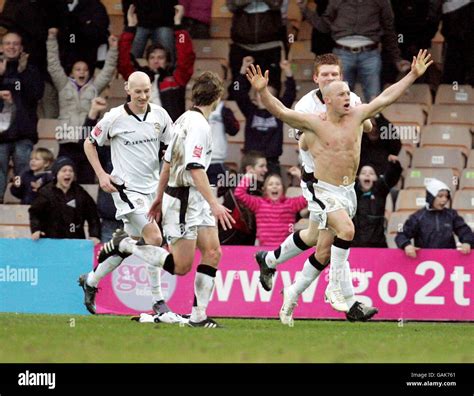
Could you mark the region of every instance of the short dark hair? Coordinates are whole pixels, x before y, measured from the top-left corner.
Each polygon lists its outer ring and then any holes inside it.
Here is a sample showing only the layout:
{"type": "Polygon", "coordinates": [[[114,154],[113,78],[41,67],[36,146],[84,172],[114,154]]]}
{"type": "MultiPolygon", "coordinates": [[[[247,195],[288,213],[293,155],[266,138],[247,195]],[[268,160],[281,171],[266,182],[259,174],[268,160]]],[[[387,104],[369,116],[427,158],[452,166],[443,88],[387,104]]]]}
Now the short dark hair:
{"type": "Polygon", "coordinates": [[[318,55],[315,57],[314,68],[314,74],[318,75],[319,70],[320,65],[335,65],[339,66],[341,76],[343,73],[342,62],[338,56],[332,53],[327,53],[325,54],[318,55]]]}
{"type": "Polygon", "coordinates": [[[164,46],[159,43],[155,43],[157,44],[153,44],[147,47],[145,51],[145,59],[148,61],[152,53],[157,50],[161,50],[165,52],[166,58],[167,63],[170,58],[169,53],[169,52],[164,46]]]}
{"type": "Polygon", "coordinates": [[[205,106],[210,105],[220,98],[224,92],[224,87],[222,81],[217,74],[209,71],[205,71],[196,80],[192,88],[192,102],[197,106],[205,106]]]}
{"type": "Polygon", "coordinates": [[[262,158],[266,158],[264,154],[258,151],[254,150],[250,150],[243,155],[241,162],[241,170],[244,174],[246,171],[246,167],[248,166],[252,166],[252,167],[256,166],[258,160],[262,158]]]}

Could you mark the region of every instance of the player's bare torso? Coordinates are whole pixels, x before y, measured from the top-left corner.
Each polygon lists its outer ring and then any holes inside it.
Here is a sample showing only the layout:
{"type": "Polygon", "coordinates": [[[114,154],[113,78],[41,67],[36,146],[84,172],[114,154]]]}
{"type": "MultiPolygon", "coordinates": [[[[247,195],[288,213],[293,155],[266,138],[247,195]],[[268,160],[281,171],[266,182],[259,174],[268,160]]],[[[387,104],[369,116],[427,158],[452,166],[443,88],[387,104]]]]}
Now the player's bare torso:
{"type": "Polygon", "coordinates": [[[319,180],[335,185],[348,185],[354,182],[359,164],[362,132],[363,128],[359,118],[353,111],[341,118],[339,122],[335,123],[328,120],[322,120],[313,115],[311,117],[312,131],[304,130],[304,146],[308,147],[315,163],[315,177],[319,180]]]}

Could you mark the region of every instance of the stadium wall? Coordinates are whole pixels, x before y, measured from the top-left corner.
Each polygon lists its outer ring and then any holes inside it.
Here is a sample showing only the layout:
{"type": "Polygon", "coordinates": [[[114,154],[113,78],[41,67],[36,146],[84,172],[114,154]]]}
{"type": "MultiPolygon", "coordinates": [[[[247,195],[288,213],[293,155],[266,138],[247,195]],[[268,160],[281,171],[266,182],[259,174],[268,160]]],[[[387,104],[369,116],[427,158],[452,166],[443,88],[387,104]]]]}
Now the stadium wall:
{"type": "MultiPolygon", "coordinates": [[[[474,272],[472,256],[465,256],[454,250],[419,250],[417,259],[408,259],[400,249],[355,249],[351,251],[350,260],[356,296],[358,300],[378,307],[380,311],[376,318],[380,320],[413,320],[474,321],[473,301],[474,297],[474,272]]],[[[82,304],[83,295],[76,282],[79,275],[90,269],[93,255],[92,244],[88,241],[72,241],[44,240],[38,241],[5,239],[0,241],[0,312],[60,313],[81,314],[87,312],[82,304]],[[24,273],[25,281],[16,281],[5,275],[15,269],[18,275],[20,269],[37,270],[37,275],[24,273]]],[[[279,267],[275,278],[273,291],[265,292],[259,284],[257,267],[253,258],[259,247],[222,246],[223,256],[216,278],[216,286],[208,311],[211,317],[225,317],[276,318],[282,302],[280,290],[292,283],[308,254],[304,254],[279,267]]],[[[134,255],[125,260],[120,267],[101,282],[97,302],[98,313],[108,314],[131,315],[150,311],[151,297],[145,264],[134,255]]],[[[295,313],[295,318],[345,319],[344,315],[332,310],[323,297],[328,277],[327,269],[303,294],[295,313]]],[[[193,302],[194,271],[184,277],[179,277],[163,272],[163,290],[170,306],[178,313],[189,313],[193,302]]],[[[194,265],[200,264],[197,255],[194,265]]]]}

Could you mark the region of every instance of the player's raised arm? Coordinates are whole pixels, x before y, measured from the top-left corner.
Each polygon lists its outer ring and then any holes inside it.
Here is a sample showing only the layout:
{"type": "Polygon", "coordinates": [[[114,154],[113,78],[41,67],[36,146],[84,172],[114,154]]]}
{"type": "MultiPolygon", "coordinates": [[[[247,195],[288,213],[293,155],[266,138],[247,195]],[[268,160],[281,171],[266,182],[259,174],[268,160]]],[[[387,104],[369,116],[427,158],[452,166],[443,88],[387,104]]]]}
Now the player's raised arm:
{"type": "Polygon", "coordinates": [[[247,69],[247,73],[246,75],[253,88],[261,95],[262,102],[267,110],[275,116],[292,127],[302,130],[314,130],[311,120],[317,118],[311,115],[295,111],[288,108],[267,90],[269,75],[268,69],[263,76],[260,66],[258,64],[256,67],[252,64],[247,69]]]}
{"type": "Polygon", "coordinates": [[[416,58],[414,56],[411,66],[411,70],[406,76],[396,83],[386,89],[378,96],[369,103],[360,105],[356,107],[356,111],[361,111],[362,120],[370,118],[374,116],[388,106],[396,101],[415,80],[424,74],[427,69],[434,61],[430,59],[431,55],[427,53],[427,50],[420,50],[416,58]]]}

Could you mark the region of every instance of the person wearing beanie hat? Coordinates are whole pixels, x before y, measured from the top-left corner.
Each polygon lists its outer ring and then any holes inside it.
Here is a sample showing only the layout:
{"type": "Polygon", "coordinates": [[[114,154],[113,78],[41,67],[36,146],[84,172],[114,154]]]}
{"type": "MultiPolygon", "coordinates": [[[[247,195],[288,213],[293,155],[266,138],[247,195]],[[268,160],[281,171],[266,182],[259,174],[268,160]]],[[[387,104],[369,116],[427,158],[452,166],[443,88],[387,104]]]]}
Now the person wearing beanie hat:
{"type": "Polygon", "coordinates": [[[52,238],[85,239],[84,224],[87,220],[90,238],[96,244],[100,242],[100,221],[95,203],[91,196],[75,181],[75,170],[74,163],[69,157],[59,157],[54,164],[52,170],[54,180],[41,187],[38,192],[38,196],[32,203],[29,210],[32,239],[37,240],[41,238],[52,238]]]}
{"type": "Polygon", "coordinates": [[[455,249],[456,245],[453,233],[457,235],[460,243],[457,248],[462,254],[469,254],[474,244],[474,234],[461,216],[453,209],[447,207],[451,199],[451,190],[446,184],[437,179],[431,179],[426,184],[426,204],[425,208],[419,210],[410,216],[405,223],[401,232],[397,234],[395,241],[398,247],[404,250],[406,255],[412,258],[416,258],[416,250],[421,248],[444,249],[455,249]],[[410,241],[414,238],[414,244],[410,241]]]}

